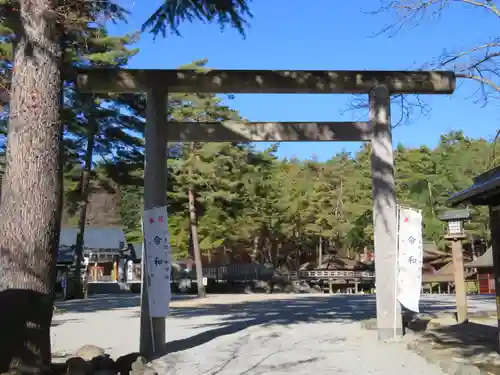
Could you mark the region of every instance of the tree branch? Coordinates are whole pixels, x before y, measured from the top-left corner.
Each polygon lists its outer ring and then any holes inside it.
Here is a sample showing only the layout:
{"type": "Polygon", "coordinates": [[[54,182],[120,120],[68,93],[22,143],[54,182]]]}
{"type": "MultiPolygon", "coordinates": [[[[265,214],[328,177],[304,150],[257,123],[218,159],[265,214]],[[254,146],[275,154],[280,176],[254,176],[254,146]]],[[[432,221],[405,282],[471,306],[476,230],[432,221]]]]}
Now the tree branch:
{"type": "MultiPolygon", "coordinates": [[[[458,78],[470,80],[479,83],[479,87],[472,95],[480,94],[476,102],[482,101],[485,106],[491,98],[500,99],[500,38],[494,34],[489,41],[460,51],[446,52],[434,61],[426,64],[425,70],[449,69],[456,72],[458,78]]],[[[500,19],[500,11],[493,0],[382,0],[382,5],[377,9],[368,13],[374,15],[392,13],[396,13],[397,19],[393,24],[387,25],[375,35],[388,34],[390,38],[403,27],[414,21],[419,25],[424,18],[432,18],[440,15],[449,6],[462,4],[472,9],[481,10],[486,10],[495,16],[495,20],[500,19]]],[[[419,109],[428,114],[429,109],[418,96],[415,104],[407,100],[396,97],[392,100],[401,102],[401,116],[396,126],[402,122],[410,121],[410,116],[416,112],[411,107],[416,104],[419,109]]],[[[356,98],[348,104],[348,110],[357,110],[367,108],[368,104],[364,98],[362,102],[356,98]]]]}

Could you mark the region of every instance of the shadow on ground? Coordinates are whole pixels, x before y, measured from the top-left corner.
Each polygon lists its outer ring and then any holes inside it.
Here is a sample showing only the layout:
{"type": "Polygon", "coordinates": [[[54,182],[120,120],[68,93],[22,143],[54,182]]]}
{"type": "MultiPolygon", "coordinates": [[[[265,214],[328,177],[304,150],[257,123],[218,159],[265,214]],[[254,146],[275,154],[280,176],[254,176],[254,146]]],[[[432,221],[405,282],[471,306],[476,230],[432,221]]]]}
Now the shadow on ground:
{"type": "MultiPolygon", "coordinates": [[[[346,323],[368,319],[375,317],[376,303],[374,296],[363,296],[347,295],[345,296],[311,296],[296,298],[284,298],[279,300],[251,301],[227,305],[215,304],[210,304],[194,307],[172,307],[170,316],[174,318],[186,319],[203,316],[214,316],[216,323],[204,324],[194,328],[203,328],[204,331],[187,338],[167,342],[164,348],[154,358],[158,358],[168,353],[181,352],[204,344],[219,337],[232,334],[246,329],[253,326],[265,326],[280,325],[285,326],[304,323],[320,323],[329,322],[346,323]]],[[[436,301],[421,303],[422,310],[429,313],[448,310],[450,305],[436,301]]]]}
{"type": "MultiPolygon", "coordinates": [[[[118,294],[112,295],[94,295],[85,300],[80,300],[58,301],[55,304],[61,314],[70,312],[77,313],[81,313],[101,311],[131,308],[140,306],[140,295],[132,294],[118,294]]],[[[183,300],[195,298],[197,296],[191,295],[174,295],[171,300],[183,300]]]]}
{"type": "Polygon", "coordinates": [[[431,327],[422,333],[424,344],[419,340],[421,348],[418,349],[425,353],[427,347],[432,353],[428,355],[439,357],[444,357],[463,358],[468,361],[472,361],[475,365],[492,374],[500,374],[500,362],[498,338],[498,330],[497,326],[472,322],[452,325],[445,325],[438,327],[431,327]]]}
{"type": "Polygon", "coordinates": [[[444,348],[455,347],[460,347],[461,352],[467,357],[486,352],[498,351],[498,328],[494,326],[472,322],[467,323],[448,326],[444,326],[433,329],[425,335],[432,337],[438,344],[444,348]]]}
{"type": "MultiPolygon", "coordinates": [[[[202,305],[182,307],[172,307],[170,317],[182,319],[188,323],[190,318],[203,317],[213,317],[209,323],[193,327],[204,330],[190,337],[168,342],[158,356],[168,353],[181,352],[204,344],[219,337],[232,334],[254,326],[291,325],[296,324],[330,322],[345,323],[375,318],[376,314],[376,301],[374,295],[344,295],[328,296],[324,295],[292,296],[283,295],[281,299],[253,301],[225,304],[206,303],[202,305]]],[[[435,341],[444,347],[457,346],[465,357],[497,350],[497,328],[472,322],[467,325],[445,326],[426,331],[426,335],[432,334],[435,341]]],[[[86,300],[64,301],[56,304],[61,313],[72,312],[83,313],[136,307],[140,306],[140,295],[118,294],[93,296],[86,300]]],[[[431,314],[456,311],[452,300],[428,299],[424,296],[420,304],[421,312],[431,314]]],[[[172,300],[184,300],[197,298],[192,295],[175,295],[172,300]]],[[[474,296],[475,301],[491,301],[491,296],[474,296]]],[[[54,321],[53,325],[59,325],[74,319],[54,321]]],[[[139,315],[138,310],[135,316],[139,315]]]]}
{"type": "MultiPolygon", "coordinates": [[[[500,361],[496,310],[495,297],[491,295],[469,295],[468,299],[469,305],[469,323],[457,324],[454,303],[453,299],[448,299],[448,308],[443,310],[452,313],[435,317],[427,316],[421,316],[415,321],[410,323],[409,328],[422,336],[415,343],[415,349],[427,357],[446,358],[462,358],[467,361],[472,361],[475,365],[492,374],[500,374],[500,361]]],[[[435,300],[440,297],[432,296],[435,300]]]]}

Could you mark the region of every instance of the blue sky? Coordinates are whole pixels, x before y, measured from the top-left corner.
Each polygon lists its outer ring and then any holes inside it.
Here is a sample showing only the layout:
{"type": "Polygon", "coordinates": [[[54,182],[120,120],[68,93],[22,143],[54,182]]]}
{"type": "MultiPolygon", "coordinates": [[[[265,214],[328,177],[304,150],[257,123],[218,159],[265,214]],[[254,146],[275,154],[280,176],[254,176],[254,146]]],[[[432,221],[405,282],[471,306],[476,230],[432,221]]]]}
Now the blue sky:
{"type": "MultiPolygon", "coordinates": [[[[375,15],[365,13],[376,8],[378,1],[357,0],[343,1],[321,0],[294,2],[287,0],[254,0],[250,8],[254,15],[246,40],[229,27],[222,33],[219,26],[199,23],[184,23],[180,29],[182,36],[158,37],[155,41],[150,34],[144,34],[138,44],[141,52],[131,60],[130,68],[174,68],[198,59],[207,58],[209,67],[223,69],[260,69],[401,70],[417,68],[441,55],[444,50],[463,50],[484,42],[497,33],[494,17],[485,12],[459,5],[452,6],[438,19],[422,22],[419,27],[408,26],[390,39],[388,35],[372,36],[395,19],[391,14],[375,15]]],[[[428,116],[416,116],[410,124],[396,128],[393,135],[394,145],[401,143],[408,146],[436,145],[440,135],[451,130],[463,130],[467,136],[492,139],[500,119],[498,104],[494,101],[485,107],[475,103],[471,96],[477,87],[470,83],[461,83],[453,96],[425,96],[424,101],[432,108],[428,116]]],[[[251,121],[346,121],[367,119],[367,113],[346,111],[349,95],[255,95],[238,95],[229,104],[251,121]]],[[[360,143],[305,143],[282,143],[279,152],[280,157],[298,157],[304,159],[314,156],[325,161],[341,150],[356,151],[360,143]]],[[[143,22],[160,4],[161,0],[147,1],[121,0],[122,4],[131,10],[131,22],[110,27],[112,33],[117,35],[137,31],[143,22]]],[[[395,106],[393,110],[393,122],[399,114],[395,106]]],[[[259,144],[258,148],[265,148],[267,144],[259,144]]]]}

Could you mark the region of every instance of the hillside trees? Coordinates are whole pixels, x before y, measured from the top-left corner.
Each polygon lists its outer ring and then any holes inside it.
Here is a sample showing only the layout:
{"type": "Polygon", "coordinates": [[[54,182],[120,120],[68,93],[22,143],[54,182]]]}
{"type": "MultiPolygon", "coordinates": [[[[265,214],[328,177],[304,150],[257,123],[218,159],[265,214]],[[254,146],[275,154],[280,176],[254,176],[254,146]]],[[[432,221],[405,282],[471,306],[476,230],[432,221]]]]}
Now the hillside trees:
{"type": "Polygon", "coordinates": [[[249,249],[249,257],[252,262],[264,262],[274,264],[279,250],[277,246],[283,234],[282,228],[283,224],[283,207],[279,205],[281,188],[279,175],[281,167],[274,153],[278,150],[278,145],[274,144],[263,152],[256,152],[250,150],[248,161],[249,168],[242,178],[243,186],[242,193],[242,201],[243,207],[236,219],[234,237],[237,244],[239,239],[246,239],[251,242],[249,249]]]}
{"type": "MultiPolygon", "coordinates": [[[[204,261],[208,263],[251,262],[271,264],[278,268],[294,269],[299,264],[321,261],[327,264],[331,254],[352,257],[360,253],[373,250],[372,199],[370,157],[370,145],[365,145],[355,154],[339,153],[326,162],[276,159],[277,144],[260,153],[249,145],[221,144],[197,144],[195,151],[184,145],[184,153],[178,161],[168,161],[174,177],[169,180],[169,223],[174,257],[185,258],[189,248],[188,191],[189,186],[195,187],[197,226],[204,261]],[[189,176],[189,163],[193,163],[195,173],[189,176]]],[[[444,224],[437,218],[446,207],[446,201],[451,194],[471,184],[473,177],[482,172],[492,146],[487,140],[467,138],[462,132],[451,132],[442,136],[436,148],[409,148],[399,145],[395,153],[398,203],[423,210],[425,240],[434,241],[443,246],[444,224]]],[[[466,226],[471,234],[488,237],[487,215],[484,210],[475,209],[473,219],[466,226]]]]}

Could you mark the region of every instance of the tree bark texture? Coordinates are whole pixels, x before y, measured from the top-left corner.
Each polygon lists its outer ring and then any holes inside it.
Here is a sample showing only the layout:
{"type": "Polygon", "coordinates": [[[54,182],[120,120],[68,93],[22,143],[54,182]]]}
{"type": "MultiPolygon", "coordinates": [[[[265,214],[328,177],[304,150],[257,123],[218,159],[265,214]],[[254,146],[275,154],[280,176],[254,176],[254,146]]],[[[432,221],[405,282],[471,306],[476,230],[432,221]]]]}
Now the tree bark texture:
{"type": "Polygon", "coordinates": [[[323,262],[323,239],[320,235],[318,245],[318,261],[317,268],[322,268],[323,262]]]}
{"type": "Polygon", "coordinates": [[[18,40],[15,48],[5,173],[2,191],[0,211],[0,373],[36,373],[45,368],[51,361],[50,328],[52,318],[56,260],[60,226],[62,202],[62,172],[60,162],[62,127],[60,112],[62,95],[60,35],[55,12],[56,0],[20,0],[20,9],[16,15],[18,40]]]}
{"type": "Polygon", "coordinates": [[[190,225],[191,239],[192,239],[197,281],[197,288],[198,296],[201,298],[205,297],[205,289],[203,283],[203,271],[202,267],[201,254],[200,243],[197,228],[196,200],[192,187],[190,187],[188,190],[189,221],[190,225]]]}

